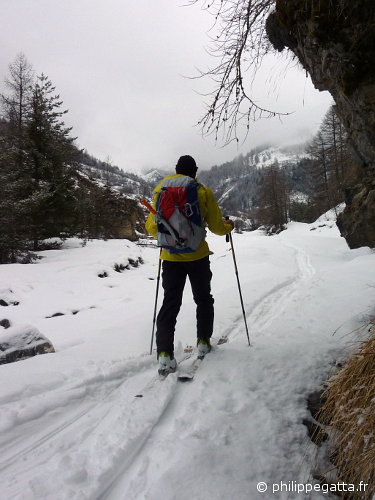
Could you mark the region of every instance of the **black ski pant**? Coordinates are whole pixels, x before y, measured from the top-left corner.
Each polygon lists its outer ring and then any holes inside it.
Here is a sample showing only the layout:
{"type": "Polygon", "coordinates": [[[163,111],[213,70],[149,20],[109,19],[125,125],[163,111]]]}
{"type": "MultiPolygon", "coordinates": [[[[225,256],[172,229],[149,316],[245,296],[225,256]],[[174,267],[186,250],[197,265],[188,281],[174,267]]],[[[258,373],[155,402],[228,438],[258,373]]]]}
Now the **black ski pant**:
{"type": "Polygon", "coordinates": [[[174,335],[177,318],[182,302],[184,287],[188,275],[190,281],[194,300],[196,304],[197,338],[208,338],[212,337],[214,316],[214,300],[211,294],[211,282],[212,274],[210,268],[209,256],[199,260],[187,262],[163,261],[162,285],[164,289],[164,298],[162,306],[157,317],[157,324],[156,341],[158,354],[162,352],[166,352],[172,356],[174,355],[174,335]]]}

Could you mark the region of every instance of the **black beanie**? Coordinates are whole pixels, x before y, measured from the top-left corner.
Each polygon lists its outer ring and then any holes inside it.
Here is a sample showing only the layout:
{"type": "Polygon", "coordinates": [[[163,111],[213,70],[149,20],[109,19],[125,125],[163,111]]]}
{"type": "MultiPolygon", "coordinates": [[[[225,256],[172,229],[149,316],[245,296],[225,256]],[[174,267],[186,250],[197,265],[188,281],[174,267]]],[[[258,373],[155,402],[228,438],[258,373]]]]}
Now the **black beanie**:
{"type": "Polygon", "coordinates": [[[190,156],[188,155],[184,155],[186,156],[181,156],[178,161],[176,167],[176,173],[179,174],[190,176],[190,177],[195,178],[196,177],[197,169],[196,163],[194,159],[190,156]]]}

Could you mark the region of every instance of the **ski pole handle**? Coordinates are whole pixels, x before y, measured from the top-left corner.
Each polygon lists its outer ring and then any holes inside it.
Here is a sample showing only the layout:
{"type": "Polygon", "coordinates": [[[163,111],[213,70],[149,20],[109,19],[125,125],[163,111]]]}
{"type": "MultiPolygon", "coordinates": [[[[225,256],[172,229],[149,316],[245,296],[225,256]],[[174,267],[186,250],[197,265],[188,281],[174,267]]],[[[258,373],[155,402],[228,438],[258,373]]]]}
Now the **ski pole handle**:
{"type": "Polygon", "coordinates": [[[148,209],[151,213],[155,215],[157,213],[155,209],[150,205],[150,203],[145,200],[141,200],[140,203],[148,209]]]}

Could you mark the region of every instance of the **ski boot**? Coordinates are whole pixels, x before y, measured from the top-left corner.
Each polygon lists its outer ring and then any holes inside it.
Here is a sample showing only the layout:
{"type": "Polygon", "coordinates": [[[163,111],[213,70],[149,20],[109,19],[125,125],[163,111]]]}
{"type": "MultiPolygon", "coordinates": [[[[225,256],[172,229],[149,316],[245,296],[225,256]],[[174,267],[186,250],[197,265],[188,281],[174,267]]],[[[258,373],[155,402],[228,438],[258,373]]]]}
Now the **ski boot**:
{"type": "Polygon", "coordinates": [[[161,352],[158,356],[159,363],[159,367],[158,372],[160,377],[165,377],[170,373],[172,373],[176,371],[177,367],[177,363],[175,358],[170,356],[169,354],[165,352],[161,352]]]}
{"type": "Polygon", "coordinates": [[[203,359],[207,353],[208,354],[211,350],[211,346],[210,339],[208,338],[198,338],[197,344],[198,350],[198,357],[199,359],[203,359]]]}

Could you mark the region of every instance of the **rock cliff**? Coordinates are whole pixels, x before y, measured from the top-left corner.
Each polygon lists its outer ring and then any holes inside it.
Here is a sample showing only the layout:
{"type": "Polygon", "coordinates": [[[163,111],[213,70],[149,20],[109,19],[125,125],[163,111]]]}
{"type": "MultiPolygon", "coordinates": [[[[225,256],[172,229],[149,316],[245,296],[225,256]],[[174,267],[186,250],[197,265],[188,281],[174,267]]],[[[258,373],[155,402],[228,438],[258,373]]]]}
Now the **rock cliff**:
{"type": "Polygon", "coordinates": [[[338,217],[338,227],[351,248],[363,246],[375,247],[375,67],[374,63],[375,47],[375,0],[358,0],[354,3],[347,0],[276,0],[276,8],[267,21],[267,34],[274,47],[281,52],[286,47],[294,53],[305,70],[309,73],[316,88],[320,90],[328,90],[335,100],[337,112],[348,131],[351,145],[361,167],[354,185],[348,186],[346,193],[346,210],[338,217]]]}

